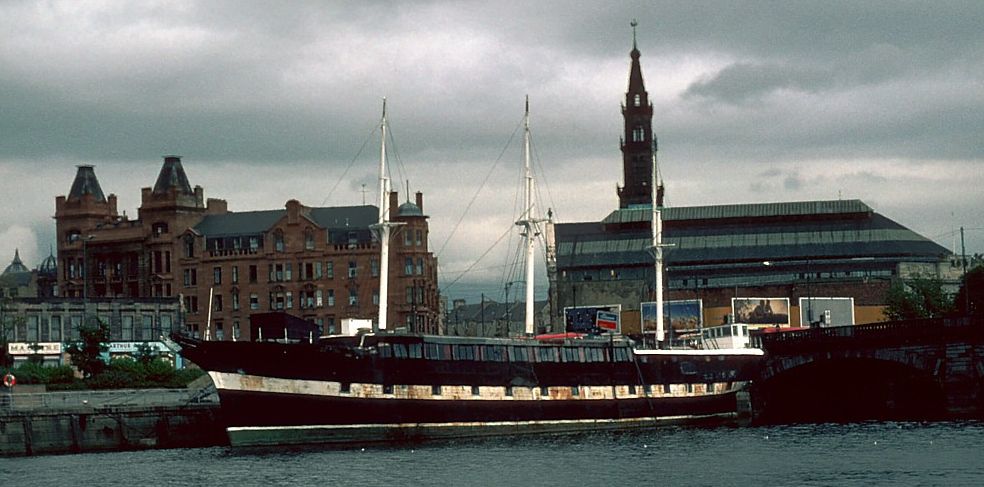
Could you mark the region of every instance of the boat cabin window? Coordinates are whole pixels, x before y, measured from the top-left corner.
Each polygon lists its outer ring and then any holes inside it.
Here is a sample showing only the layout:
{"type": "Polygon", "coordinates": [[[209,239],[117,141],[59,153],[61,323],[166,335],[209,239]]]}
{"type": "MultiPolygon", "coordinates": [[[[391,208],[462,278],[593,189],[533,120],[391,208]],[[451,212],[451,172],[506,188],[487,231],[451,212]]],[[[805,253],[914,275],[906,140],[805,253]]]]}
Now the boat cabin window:
{"type": "Polygon", "coordinates": [[[559,362],[559,349],[556,347],[542,347],[538,349],[537,356],[537,362],[559,362]]]}
{"type": "Polygon", "coordinates": [[[409,358],[422,358],[422,345],[418,343],[409,345],[409,358]]]}
{"type": "Polygon", "coordinates": [[[407,358],[408,356],[406,345],[402,344],[392,344],[393,354],[394,358],[407,358]]]}
{"type": "Polygon", "coordinates": [[[377,348],[379,357],[384,358],[389,358],[393,356],[393,351],[391,345],[388,343],[380,343],[377,348]]]}
{"type": "Polygon", "coordinates": [[[614,361],[619,362],[626,362],[631,360],[628,349],[624,347],[613,348],[614,361]]]}
{"type": "Polygon", "coordinates": [[[529,362],[529,357],[528,352],[526,347],[518,346],[511,346],[510,349],[510,355],[509,359],[513,362],[529,362]]]}
{"type": "Polygon", "coordinates": [[[454,359],[459,360],[475,360],[475,353],[473,345],[453,345],[453,351],[454,359]]]}
{"type": "Polygon", "coordinates": [[[684,361],[679,364],[681,373],[685,375],[694,375],[697,373],[697,369],[693,362],[684,361]]]}

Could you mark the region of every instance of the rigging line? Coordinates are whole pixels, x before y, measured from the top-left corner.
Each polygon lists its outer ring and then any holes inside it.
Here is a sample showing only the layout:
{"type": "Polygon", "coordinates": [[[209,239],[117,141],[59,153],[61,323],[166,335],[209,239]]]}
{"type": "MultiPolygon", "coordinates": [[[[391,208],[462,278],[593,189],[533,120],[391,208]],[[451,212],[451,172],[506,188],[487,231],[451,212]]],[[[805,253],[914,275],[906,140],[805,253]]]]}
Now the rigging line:
{"type": "Polygon", "coordinates": [[[468,212],[483,189],[511,143],[522,124],[520,122],[516,127],[494,163],[490,168],[479,188],[466,206],[459,219],[455,224],[450,233],[436,254],[438,259],[460,226],[468,212]]]}
{"type": "MultiPolygon", "coordinates": [[[[538,147],[534,144],[534,139],[531,132],[530,136],[532,151],[534,156],[533,160],[534,164],[534,170],[539,169],[540,178],[538,180],[543,182],[543,186],[547,193],[547,199],[549,200],[550,204],[549,208],[556,210],[556,205],[552,196],[548,180],[546,176],[546,171],[541,162],[540,156],[538,151],[538,147]]],[[[538,194],[540,185],[537,185],[538,194]]],[[[542,197],[540,197],[541,203],[542,201],[542,197]]]]}
{"type": "MultiPolygon", "coordinates": [[[[388,133],[391,144],[393,148],[393,153],[397,168],[397,173],[400,177],[399,181],[402,183],[408,181],[409,173],[403,161],[396,143],[392,127],[388,126],[389,128],[388,133]]],[[[409,189],[406,197],[407,201],[409,201],[409,189]]]]}
{"type": "Polygon", "coordinates": [[[355,161],[359,158],[373,136],[376,132],[375,126],[366,137],[362,145],[359,150],[346,167],[342,174],[329,191],[323,200],[321,206],[325,205],[339,185],[345,178],[350,170],[354,165],[355,161]]]}
{"type": "Polygon", "coordinates": [[[441,291],[445,292],[457,282],[473,268],[483,258],[489,253],[501,242],[504,237],[510,233],[512,229],[510,228],[505,232],[467,269],[460,275],[450,283],[445,286],[441,291]]]}
{"type": "MultiPolygon", "coordinates": [[[[504,265],[499,265],[480,268],[474,269],[469,269],[472,271],[476,271],[497,270],[506,267],[508,267],[512,264],[502,264],[504,265]]],[[[459,274],[464,273],[469,271],[467,270],[448,270],[446,271],[438,271],[444,274],[459,274]]]]}

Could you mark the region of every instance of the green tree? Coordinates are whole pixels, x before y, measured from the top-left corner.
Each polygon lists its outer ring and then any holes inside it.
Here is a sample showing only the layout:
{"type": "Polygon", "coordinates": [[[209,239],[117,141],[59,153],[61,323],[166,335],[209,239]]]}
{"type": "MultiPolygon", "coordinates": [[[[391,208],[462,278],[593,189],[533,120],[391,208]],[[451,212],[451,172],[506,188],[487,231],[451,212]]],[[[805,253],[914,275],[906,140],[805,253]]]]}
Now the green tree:
{"type": "Polygon", "coordinates": [[[137,347],[135,357],[136,361],[146,366],[147,365],[155,360],[157,356],[156,350],[150,346],[148,342],[142,342],[137,347]]]}
{"type": "Polygon", "coordinates": [[[9,352],[9,338],[12,334],[14,324],[10,316],[9,298],[5,297],[0,300],[0,375],[10,369],[14,362],[14,358],[9,352]]]}
{"type": "Polygon", "coordinates": [[[886,296],[886,308],[884,312],[888,320],[903,320],[940,317],[945,316],[953,310],[953,301],[944,290],[942,281],[938,278],[926,278],[918,276],[906,282],[897,281],[892,284],[886,296]]]}
{"type": "Polygon", "coordinates": [[[102,358],[102,354],[108,351],[107,343],[110,337],[109,332],[109,326],[98,319],[92,318],[80,325],[79,330],[80,342],[66,344],[66,351],[70,355],[72,364],[80,370],[85,378],[97,376],[105,369],[106,365],[102,358]]]}
{"type": "Polygon", "coordinates": [[[954,302],[957,313],[962,316],[969,315],[980,315],[984,314],[984,263],[968,271],[959,291],[956,296],[954,302]]]}

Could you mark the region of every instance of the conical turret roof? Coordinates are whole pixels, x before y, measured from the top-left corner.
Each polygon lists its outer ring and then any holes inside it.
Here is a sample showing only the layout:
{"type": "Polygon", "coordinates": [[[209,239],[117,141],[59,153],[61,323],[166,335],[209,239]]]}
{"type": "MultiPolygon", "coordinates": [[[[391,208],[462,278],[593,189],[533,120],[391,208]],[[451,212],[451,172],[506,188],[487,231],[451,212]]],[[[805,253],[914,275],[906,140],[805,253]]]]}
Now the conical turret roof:
{"type": "Polygon", "coordinates": [[[153,194],[166,194],[172,190],[181,193],[190,195],[194,194],[182,166],[180,157],[176,156],[166,156],[165,160],[153,189],[153,194]]]}
{"type": "Polygon", "coordinates": [[[91,195],[96,201],[103,202],[107,201],[105,197],[94,172],[94,166],[90,165],[79,165],[77,173],[68,196],[68,200],[78,200],[87,195],[91,195]]]}

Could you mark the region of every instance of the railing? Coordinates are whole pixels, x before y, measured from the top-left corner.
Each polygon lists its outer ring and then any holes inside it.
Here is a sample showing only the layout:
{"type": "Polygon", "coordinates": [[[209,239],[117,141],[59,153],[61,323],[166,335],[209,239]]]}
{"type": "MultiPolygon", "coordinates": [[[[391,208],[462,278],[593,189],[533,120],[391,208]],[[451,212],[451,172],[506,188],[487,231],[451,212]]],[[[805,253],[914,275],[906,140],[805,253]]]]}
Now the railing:
{"type": "Polygon", "coordinates": [[[936,318],[874,323],[861,325],[820,328],[766,334],[761,336],[762,346],[768,353],[788,353],[820,348],[830,349],[841,346],[908,344],[917,343],[934,343],[964,338],[984,336],[984,319],[980,318],[962,317],[964,318],[936,318]]]}

